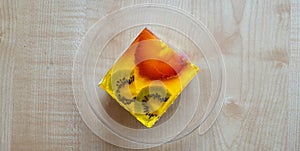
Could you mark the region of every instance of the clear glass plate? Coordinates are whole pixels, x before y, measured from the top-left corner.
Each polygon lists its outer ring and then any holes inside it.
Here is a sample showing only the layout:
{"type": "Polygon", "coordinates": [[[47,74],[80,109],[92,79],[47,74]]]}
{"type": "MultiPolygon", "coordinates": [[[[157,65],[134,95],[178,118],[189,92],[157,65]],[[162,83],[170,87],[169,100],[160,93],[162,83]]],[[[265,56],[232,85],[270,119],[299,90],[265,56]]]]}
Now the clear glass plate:
{"type": "Polygon", "coordinates": [[[73,65],[72,84],[76,104],[82,118],[89,128],[98,136],[102,139],[112,144],[126,148],[147,148],[156,146],[179,139],[198,129],[202,135],[214,122],[220,110],[223,103],[225,91],[225,69],[220,49],[218,45],[213,37],[202,23],[194,19],[185,12],[169,6],[162,6],[151,4],[145,5],[137,5],[124,8],[112,13],[96,22],[88,31],[83,40],[80,48],[76,54],[73,65]],[[153,128],[148,129],[143,126],[131,115],[126,111],[103,90],[96,86],[117,59],[124,52],[139,33],[145,26],[149,29],[161,39],[186,55],[191,62],[197,65],[200,69],[199,73],[184,90],[175,102],[154,126],[153,128]]]}

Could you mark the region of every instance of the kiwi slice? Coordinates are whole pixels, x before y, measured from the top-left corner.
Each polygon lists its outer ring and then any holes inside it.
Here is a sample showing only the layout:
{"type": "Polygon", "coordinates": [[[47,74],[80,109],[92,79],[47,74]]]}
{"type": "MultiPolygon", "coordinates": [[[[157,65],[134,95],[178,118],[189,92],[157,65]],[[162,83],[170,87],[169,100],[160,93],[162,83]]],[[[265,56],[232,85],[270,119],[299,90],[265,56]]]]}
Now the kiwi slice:
{"type": "Polygon", "coordinates": [[[137,113],[144,114],[150,117],[148,118],[150,119],[153,117],[157,117],[157,113],[164,103],[168,101],[171,95],[165,87],[166,86],[160,85],[151,85],[142,89],[138,94],[136,98],[135,107],[136,114],[137,113]]]}
{"type": "Polygon", "coordinates": [[[111,77],[111,86],[112,90],[116,96],[119,101],[126,105],[128,105],[135,101],[136,100],[135,90],[135,86],[134,84],[135,78],[132,70],[121,70],[114,72],[111,77]]]}

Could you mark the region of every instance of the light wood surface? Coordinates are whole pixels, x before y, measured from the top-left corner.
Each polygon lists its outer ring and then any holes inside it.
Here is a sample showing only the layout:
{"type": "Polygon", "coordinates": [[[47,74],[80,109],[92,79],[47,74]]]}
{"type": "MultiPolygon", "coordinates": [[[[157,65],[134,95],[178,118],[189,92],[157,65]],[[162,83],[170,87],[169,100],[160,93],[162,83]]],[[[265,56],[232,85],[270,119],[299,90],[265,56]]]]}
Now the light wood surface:
{"type": "Polygon", "coordinates": [[[228,87],[223,108],[215,124],[203,135],[199,135],[198,131],[179,141],[147,150],[168,150],[172,151],[191,150],[300,150],[300,96],[299,82],[300,78],[300,37],[300,0],[294,0],[225,0],[189,0],[185,1],[175,0],[155,1],[111,0],[70,0],[66,1],[56,0],[0,0],[0,113],[0,151],[17,150],[35,151],[48,150],[85,150],[127,150],[108,144],[96,136],[89,130],[80,117],[73,98],[71,80],[73,58],[80,45],[83,35],[98,19],[109,13],[122,7],[149,2],[166,4],[174,6],[191,13],[195,18],[200,20],[206,25],[216,38],[221,47],[226,64],[228,87]]]}
{"type": "Polygon", "coordinates": [[[288,142],[287,147],[288,145],[288,150],[300,150],[300,95],[300,50],[300,15],[300,1],[296,0],[292,0],[291,7],[291,26],[290,45],[290,49],[289,76],[289,89],[288,114],[288,142]]]}

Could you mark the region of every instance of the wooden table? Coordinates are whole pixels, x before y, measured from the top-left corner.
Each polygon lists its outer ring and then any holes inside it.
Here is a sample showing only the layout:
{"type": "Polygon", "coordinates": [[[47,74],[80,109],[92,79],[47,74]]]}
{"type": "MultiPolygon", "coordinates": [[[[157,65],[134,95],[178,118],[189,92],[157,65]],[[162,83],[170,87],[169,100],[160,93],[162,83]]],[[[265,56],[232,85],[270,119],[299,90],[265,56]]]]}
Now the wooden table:
{"type": "MultiPolygon", "coordinates": [[[[222,49],[227,68],[229,84],[223,108],[215,124],[203,135],[199,135],[197,131],[179,141],[154,148],[149,150],[287,150],[300,150],[300,69],[300,0],[294,0],[225,0],[189,0],[185,1],[177,0],[169,1],[165,0],[160,3],[174,6],[189,12],[197,19],[201,20],[215,36],[222,49]]],[[[66,1],[54,0],[0,0],[0,7],[0,103],[0,150],[38,150],[63,150],[127,150],[108,144],[96,136],[89,130],[80,117],[73,98],[71,80],[73,58],[80,45],[83,36],[86,32],[98,19],[111,12],[123,7],[146,2],[147,1],[119,0],[70,0],[66,1]]],[[[159,3],[153,0],[148,2],[159,3]]]]}

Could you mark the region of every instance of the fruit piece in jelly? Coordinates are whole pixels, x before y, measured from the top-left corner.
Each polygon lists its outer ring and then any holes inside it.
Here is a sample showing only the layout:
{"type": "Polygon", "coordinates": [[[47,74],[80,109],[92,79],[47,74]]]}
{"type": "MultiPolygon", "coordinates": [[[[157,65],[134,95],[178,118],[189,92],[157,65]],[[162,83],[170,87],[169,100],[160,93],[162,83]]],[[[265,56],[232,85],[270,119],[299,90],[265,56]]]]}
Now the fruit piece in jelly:
{"type": "Polygon", "coordinates": [[[135,62],[137,66],[139,69],[141,75],[152,80],[158,80],[171,78],[175,76],[188,64],[184,57],[178,54],[167,45],[163,42],[159,40],[155,40],[151,39],[153,40],[145,40],[138,43],[135,54],[135,62]]]}

